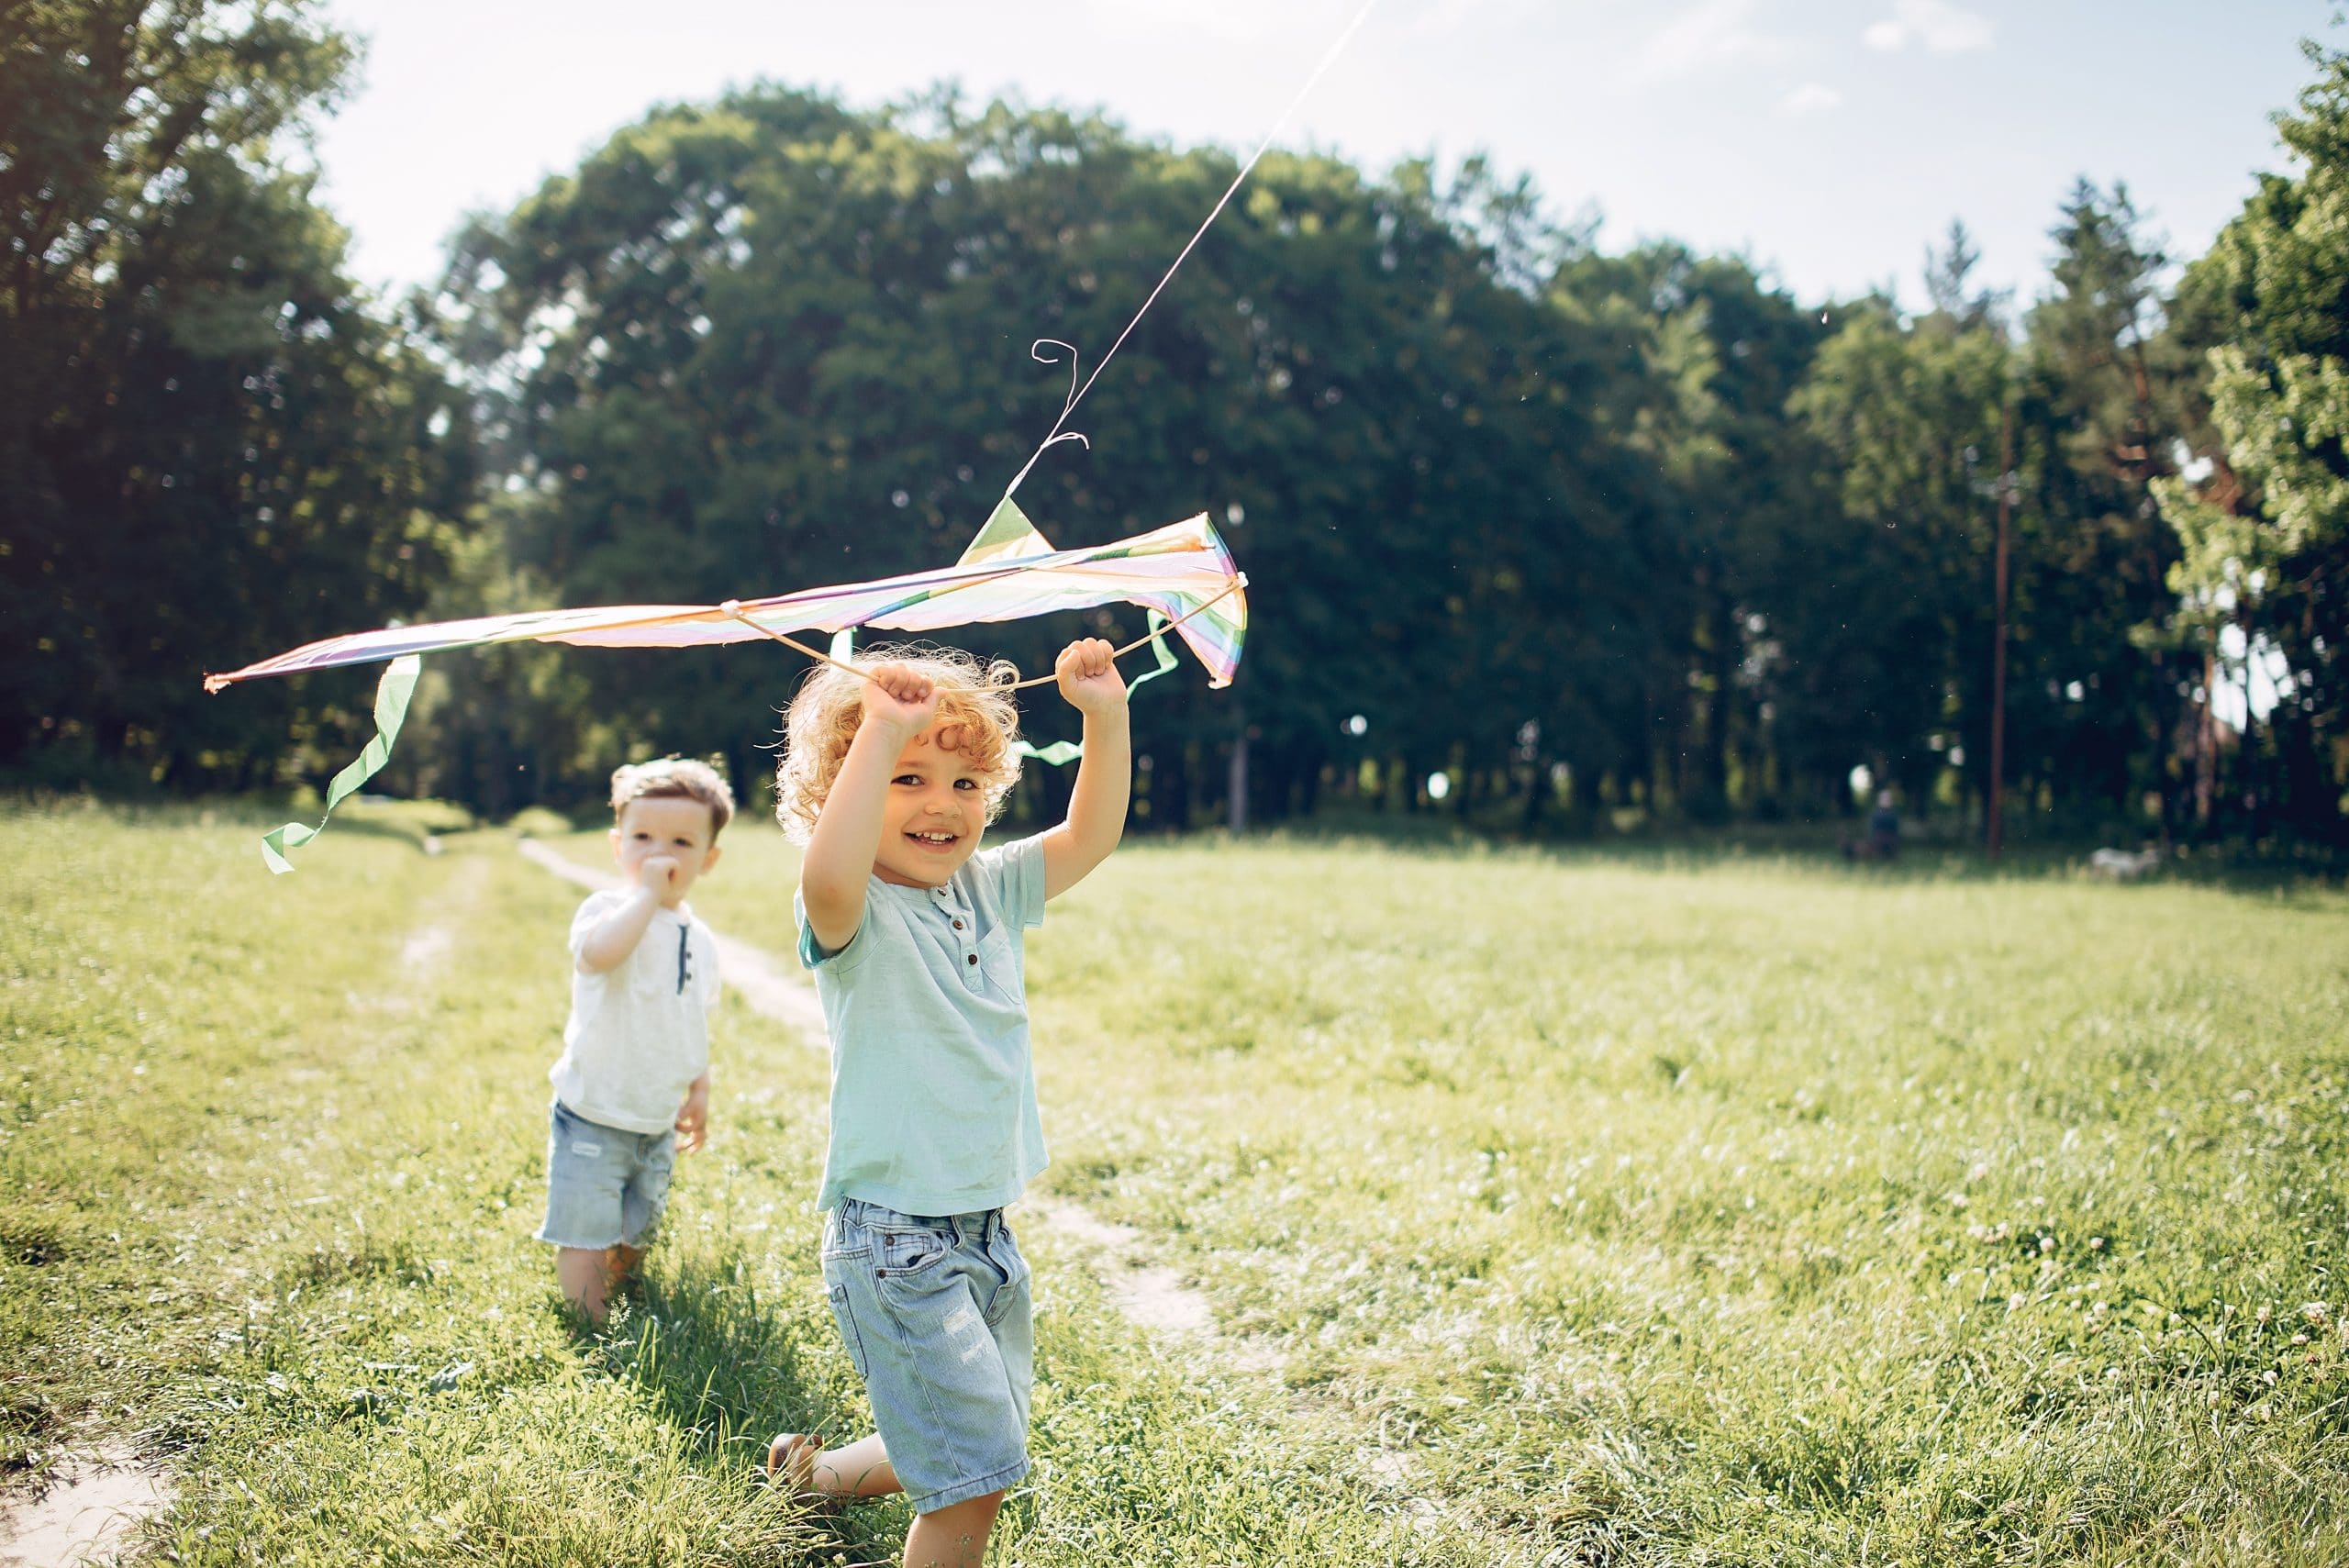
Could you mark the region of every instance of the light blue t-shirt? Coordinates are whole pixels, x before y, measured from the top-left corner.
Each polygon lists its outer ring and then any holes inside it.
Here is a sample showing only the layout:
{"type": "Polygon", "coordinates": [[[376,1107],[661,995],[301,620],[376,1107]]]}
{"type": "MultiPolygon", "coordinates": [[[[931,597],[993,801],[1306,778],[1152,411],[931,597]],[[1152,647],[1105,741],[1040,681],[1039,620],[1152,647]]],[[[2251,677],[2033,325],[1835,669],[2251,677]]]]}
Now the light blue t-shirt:
{"type": "Polygon", "coordinates": [[[1046,899],[1042,840],[1033,836],[976,853],[943,888],[918,888],[869,879],[862,924],[844,948],[823,954],[795,893],[801,962],[813,971],[831,1041],[830,1138],[818,1207],[829,1210],[849,1196],[912,1215],[943,1216],[997,1208],[1016,1200],[1047,1162],[1035,1092],[1024,987],[1023,928],[1041,924],[1046,899]]]}

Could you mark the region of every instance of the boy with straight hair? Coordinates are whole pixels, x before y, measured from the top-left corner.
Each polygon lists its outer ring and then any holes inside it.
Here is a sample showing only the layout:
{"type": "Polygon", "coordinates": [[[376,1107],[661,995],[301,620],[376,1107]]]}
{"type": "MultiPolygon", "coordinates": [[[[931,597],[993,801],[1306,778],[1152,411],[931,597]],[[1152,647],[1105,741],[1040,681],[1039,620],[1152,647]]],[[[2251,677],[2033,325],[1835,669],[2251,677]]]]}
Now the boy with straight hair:
{"type": "Polygon", "coordinates": [[[547,1215],[536,1237],[557,1247],[557,1278],[564,1296],[594,1324],[605,1321],[609,1296],[640,1262],[666,1201],[675,1152],[698,1151],[706,1138],[709,1088],[707,1013],[719,998],[716,937],[685,903],[686,891],[720,859],[717,840],[734,811],[725,779],[706,763],[671,758],[618,768],[612,776],[612,852],[626,879],[623,887],[589,894],[572,921],[573,998],[562,1054],[552,1068],[547,1215]]]}

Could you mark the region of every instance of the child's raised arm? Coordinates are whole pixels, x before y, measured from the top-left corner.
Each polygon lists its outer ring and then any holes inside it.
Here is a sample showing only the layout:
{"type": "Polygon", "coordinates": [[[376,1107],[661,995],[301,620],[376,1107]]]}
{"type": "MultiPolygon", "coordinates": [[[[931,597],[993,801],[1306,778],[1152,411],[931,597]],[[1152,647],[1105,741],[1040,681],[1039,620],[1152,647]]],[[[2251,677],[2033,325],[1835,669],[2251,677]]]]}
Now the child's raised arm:
{"type": "Polygon", "coordinates": [[[576,963],[583,973],[598,973],[608,972],[629,958],[640,940],[680,865],[675,858],[653,854],[639,864],[637,884],[629,889],[626,898],[612,909],[587,933],[580,947],[576,963]]]}
{"type": "Polygon", "coordinates": [[[816,941],[829,952],[845,947],[862,925],[867,886],[879,849],[889,785],[902,751],[935,720],[939,695],[930,679],[895,663],[877,666],[863,687],[861,723],[820,810],[802,859],[800,888],[803,906],[816,941]]]}
{"type": "Polygon", "coordinates": [[[1046,898],[1055,897],[1079,882],[1112,852],[1120,841],[1128,810],[1130,782],[1130,742],[1126,685],[1116,670],[1108,641],[1090,638],[1070,644],[1057,659],[1055,672],[1060,691],[1084,716],[1082,759],[1065,821],[1042,835],[1046,898]]]}

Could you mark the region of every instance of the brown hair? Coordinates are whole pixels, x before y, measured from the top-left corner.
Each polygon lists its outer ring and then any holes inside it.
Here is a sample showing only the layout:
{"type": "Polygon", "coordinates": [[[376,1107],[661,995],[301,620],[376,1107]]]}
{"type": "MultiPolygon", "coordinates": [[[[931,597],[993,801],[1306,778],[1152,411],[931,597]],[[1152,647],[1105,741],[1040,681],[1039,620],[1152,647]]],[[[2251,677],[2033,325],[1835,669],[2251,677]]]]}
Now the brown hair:
{"type": "MultiPolygon", "coordinates": [[[[942,740],[969,764],[982,782],[986,820],[993,821],[1020,773],[1020,759],[1012,748],[1018,738],[1018,711],[1008,690],[1018,679],[1017,668],[1000,660],[985,665],[963,651],[918,644],[907,646],[879,645],[858,652],[853,662],[862,670],[896,662],[930,678],[939,689],[938,718],[942,740]]],[[[789,706],[785,718],[785,751],[776,771],[776,817],[793,842],[806,844],[862,721],[864,678],[830,665],[814,667],[789,706]]]]}
{"type": "Polygon", "coordinates": [[[730,821],[735,806],[729,784],[716,768],[705,762],[672,757],[620,766],[611,777],[611,804],[616,819],[629,803],[644,798],[688,798],[703,804],[711,815],[713,841],[730,821]]]}

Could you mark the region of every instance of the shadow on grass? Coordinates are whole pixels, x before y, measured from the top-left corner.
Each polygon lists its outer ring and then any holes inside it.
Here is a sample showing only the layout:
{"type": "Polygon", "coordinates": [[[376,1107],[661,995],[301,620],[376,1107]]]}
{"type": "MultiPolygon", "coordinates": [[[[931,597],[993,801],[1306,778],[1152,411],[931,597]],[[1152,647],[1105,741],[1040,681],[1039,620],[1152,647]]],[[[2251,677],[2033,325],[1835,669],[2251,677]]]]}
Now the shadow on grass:
{"type": "MultiPolygon", "coordinates": [[[[764,1485],[762,1468],[770,1440],[780,1432],[814,1432],[834,1446],[863,1435],[863,1413],[842,1407],[824,1370],[809,1363],[805,1328],[775,1305],[763,1301],[739,1250],[685,1255],[629,1285],[627,1308],[600,1337],[580,1326],[591,1364],[645,1391],[660,1417],[687,1436],[694,1449],[724,1469],[744,1468],[744,1485],[764,1485]]],[[[859,1558],[884,1559],[880,1547],[901,1537],[910,1517],[898,1503],[853,1507],[821,1523],[859,1558]]]]}

